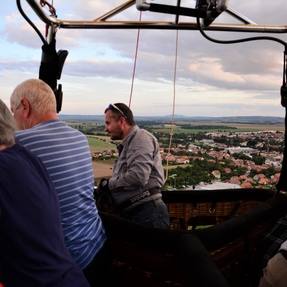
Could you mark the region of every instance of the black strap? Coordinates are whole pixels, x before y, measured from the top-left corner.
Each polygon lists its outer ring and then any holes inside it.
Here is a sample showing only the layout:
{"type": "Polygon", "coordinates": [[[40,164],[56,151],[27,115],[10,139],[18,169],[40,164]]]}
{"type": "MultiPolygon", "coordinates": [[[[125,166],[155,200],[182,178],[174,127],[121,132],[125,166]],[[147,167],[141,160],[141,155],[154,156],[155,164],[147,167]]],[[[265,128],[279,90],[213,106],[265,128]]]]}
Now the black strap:
{"type": "Polygon", "coordinates": [[[278,192],[283,191],[287,191],[287,150],[286,146],[287,140],[287,70],[286,72],[287,66],[287,58],[286,49],[284,52],[283,78],[283,83],[281,89],[281,104],[285,109],[285,124],[284,147],[283,158],[281,171],[280,178],[276,186],[278,192]]]}
{"type": "Polygon", "coordinates": [[[136,195],[125,201],[118,206],[119,211],[122,211],[130,207],[136,203],[143,200],[144,199],[149,197],[153,195],[161,193],[161,189],[159,188],[156,188],[148,190],[136,195]]]}
{"type": "Polygon", "coordinates": [[[286,146],[287,140],[287,112],[286,110],[285,119],[285,127],[284,144],[285,144],[284,148],[282,166],[279,180],[276,186],[278,192],[281,191],[287,191],[287,150],[286,146]]]}
{"type": "Polygon", "coordinates": [[[123,149],[123,145],[122,144],[118,144],[117,147],[119,157],[123,149]]]}
{"type": "Polygon", "coordinates": [[[39,71],[39,78],[47,83],[51,88],[54,92],[56,98],[57,104],[57,112],[61,111],[63,93],[62,92],[62,86],[59,84],[57,88],[57,80],[60,79],[64,63],[69,51],[63,50],[56,51],[56,41],[54,38],[51,43],[47,43],[42,46],[42,56],[41,63],[39,71]]]}

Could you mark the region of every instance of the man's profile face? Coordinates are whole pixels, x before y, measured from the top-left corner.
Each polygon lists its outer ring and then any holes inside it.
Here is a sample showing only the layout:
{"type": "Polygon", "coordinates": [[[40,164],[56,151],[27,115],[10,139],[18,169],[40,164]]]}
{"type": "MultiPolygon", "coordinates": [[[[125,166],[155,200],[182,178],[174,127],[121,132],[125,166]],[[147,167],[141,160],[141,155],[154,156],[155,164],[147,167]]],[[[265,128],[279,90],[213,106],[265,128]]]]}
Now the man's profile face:
{"type": "Polygon", "coordinates": [[[112,140],[122,140],[124,137],[122,127],[122,119],[121,117],[117,118],[117,116],[110,110],[108,110],[105,114],[105,129],[106,131],[110,136],[112,140]]]}

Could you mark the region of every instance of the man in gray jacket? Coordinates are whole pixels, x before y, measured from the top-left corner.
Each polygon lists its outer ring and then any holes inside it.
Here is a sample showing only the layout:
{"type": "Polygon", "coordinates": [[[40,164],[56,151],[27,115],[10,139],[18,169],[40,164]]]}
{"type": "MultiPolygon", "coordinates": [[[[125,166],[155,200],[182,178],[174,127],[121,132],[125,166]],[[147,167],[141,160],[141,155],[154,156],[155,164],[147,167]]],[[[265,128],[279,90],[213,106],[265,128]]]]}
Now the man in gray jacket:
{"type": "Polygon", "coordinates": [[[124,103],[117,103],[115,104],[110,104],[105,111],[105,127],[112,140],[122,140],[122,142],[118,147],[119,153],[119,157],[114,166],[112,176],[109,180],[105,179],[101,181],[99,188],[109,190],[111,193],[116,208],[122,217],[137,223],[148,227],[161,228],[168,228],[169,224],[169,217],[167,208],[162,199],[161,188],[164,183],[164,176],[158,143],[155,137],[145,130],[140,128],[135,124],[132,112],[124,103]]]}

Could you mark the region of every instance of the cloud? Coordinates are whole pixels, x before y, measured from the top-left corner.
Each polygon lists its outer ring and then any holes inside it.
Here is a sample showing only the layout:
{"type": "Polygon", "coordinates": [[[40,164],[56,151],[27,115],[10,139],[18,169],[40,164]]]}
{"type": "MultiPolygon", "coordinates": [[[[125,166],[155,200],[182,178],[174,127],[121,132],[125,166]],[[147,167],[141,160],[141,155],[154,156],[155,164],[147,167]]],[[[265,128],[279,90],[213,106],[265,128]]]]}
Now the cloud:
{"type": "Polygon", "coordinates": [[[15,70],[25,72],[34,72],[38,70],[39,68],[39,62],[31,60],[32,61],[0,61],[0,73],[2,73],[6,71],[13,71],[15,70]]]}
{"type": "Polygon", "coordinates": [[[22,22],[25,20],[18,14],[20,13],[13,12],[15,13],[9,15],[5,17],[5,27],[3,33],[9,43],[15,43],[31,48],[38,48],[40,44],[41,46],[41,42],[40,40],[36,34],[28,24],[24,26],[22,22]]]}
{"type": "MultiPolygon", "coordinates": [[[[221,107],[217,101],[219,94],[228,95],[243,101],[253,100],[267,108],[269,99],[277,99],[282,77],[282,48],[276,43],[263,41],[233,45],[221,45],[212,43],[203,38],[198,31],[179,31],[177,82],[178,97],[184,99],[183,105],[189,103],[188,97],[192,94],[198,95],[203,97],[208,94],[214,95],[205,102],[210,101],[210,106],[217,104],[219,114],[221,107]],[[249,98],[243,98],[239,90],[247,94],[249,98]]],[[[128,86],[131,80],[137,30],[80,30],[60,29],[57,34],[57,49],[68,49],[70,53],[65,64],[62,77],[74,80],[79,86],[83,82],[87,83],[96,78],[105,80],[118,89],[119,82],[125,82],[123,90],[128,86]]],[[[139,45],[136,79],[138,84],[145,80],[145,90],[150,86],[149,94],[163,94],[172,87],[175,45],[175,31],[161,30],[142,30],[139,45]]],[[[35,60],[34,52],[40,52],[41,42],[36,34],[15,9],[7,15],[2,15],[0,6],[0,15],[5,24],[1,32],[2,39],[11,49],[12,54],[6,49],[7,56],[0,56],[0,73],[15,71],[25,73],[37,75],[40,61],[35,60]],[[11,61],[3,59],[13,59],[16,50],[13,43],[18,43],[17,47],[21,61],[11,61]]],[[[230,7],[249,17],[260,24],[286,24],[286,16],[287,2],[283,0],[240,1],[230,0],[230,7]]],[[[66,19],[92,19],[96,18],[115,6],[123,3],[123,0],[108,0],[104,1],[84,0],[72,1],[68,0],[54,1],[57,8],[58,17],[66,19]]],[[[213,37],[221,39],[230,39],[257,35],[253,34],[216,32],[207,32],[213,37]]],[[[137,19],[139,13],[133,6],[122,15],[117,15],[112,19],[137,19]]],[[[158,19],[174,19],[174,16],[148,12],[143,12],[143,20],[158,19]]],[[[45,25],[30,11],[29,13],[43,32],[45,25]]],[[[230,17],[222,15],[217,21],[230,21],[230,17]]],[[[198,111],[202,108],[204,113],[208,112],[212,113],[212,109],[198,106],[198,111]]],[[[195,1],[182,1],[186,5],[190,3],[194,5],[195,1]]],[[[222,96],[222,100],[231,105],[231,102],[222,96]]],[[[281,38],[286,39],[286,35],[274,35],[281,38]]],[[[252,108],[241,106],[252,113],[252,108]]],[[[222,108],[222,112],[227,112],[228,108],[222,108]]],[[[164,96],[158,97],[164,101],[164,96]]],[[[157,0],[153,2],[167,2],[157,0]]],[[[177,2],[173,0],[169,4],[177,2]]],[[[163,111],[158,108],[157,112],[163,111]]]]}
{"type": "Polygon", "coordinates": [[[199,82],[208,83],[215,86],[222,87],[229,89],[258,90],[270,90],[278,88],[281,79],[275,75],[271,74],[257,74],[245,73],[247,74],[234,73],[224,70],[224,67],[220,59],[216,58],[202,58],[189,65],[189,70],[194,74],[193,79],[199,82]]]}
{"type": "MultiPolygon", "coordinates": [[[[249,73],[245,74],[237,72],[226,71],[221,59],[205,57],[206,58],[194,58],[185,61],[179,65],[177,73],[177,84],[188,87],[192,87],[199,84],[208,85],[210,89],[212,86],[227,89],[250,90],[257,91],[274,90],[278,90],[281,84],[281,76],[274,74],[253,74],[249,73]]],[[[125,61],[120,58],[110,60],[106,59],[74,60],[68,58],[63,70],[63,74],[80,77],[91,77],[127,79],[131,81],[133,65],[133,60],[125,61]]],[[[153,82],[161,82],[172,85],[173,77],[174,58],[164,55],[151,54],[142,52],[138,59],[136,74],[137,79],[153,82]]],[[[11,70],[33,71],[38,70],[41,61],[0,61],[0,69],[11,70]]]]}
{"type": "MultiPolygon", "coordinates": [[[[4,19],[5,23],[3,30],[0,35],[2,34],[8,42],[12,43],[16,43],[27,48],[38,49],[43,45],[41,40],[34,30],[24,19],[18,12],[14,12],[9,15],[6,15],[4,19]]],[[[57,35],[57,45],[60,47],[68,47],[73,48],[79,46],[78,38],[79,40],[82,31],[76,30],[72,32],[72,33],[66,30],[60,30],[57,35]]],[[[45,38],[46,29],[46,25],[40,20],[34,16],[31,18],[33,22],[45,38]]]]}

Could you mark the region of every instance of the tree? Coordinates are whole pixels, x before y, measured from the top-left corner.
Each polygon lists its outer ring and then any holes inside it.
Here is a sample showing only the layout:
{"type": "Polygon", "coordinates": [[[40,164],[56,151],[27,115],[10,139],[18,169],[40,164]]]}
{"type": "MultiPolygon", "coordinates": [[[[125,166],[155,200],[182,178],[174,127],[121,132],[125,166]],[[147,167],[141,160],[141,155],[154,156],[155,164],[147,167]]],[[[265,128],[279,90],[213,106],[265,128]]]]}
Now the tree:
{"type": "Polygon", "coordinates": [[[252,160],[256,165],[260,165],[264,164],[266,159],[264,159],[266,158],[260,155],[254,155],[252,156],[252,160]]]}

